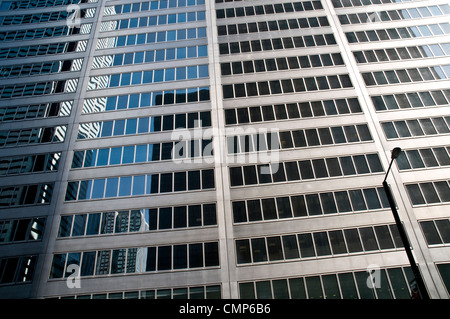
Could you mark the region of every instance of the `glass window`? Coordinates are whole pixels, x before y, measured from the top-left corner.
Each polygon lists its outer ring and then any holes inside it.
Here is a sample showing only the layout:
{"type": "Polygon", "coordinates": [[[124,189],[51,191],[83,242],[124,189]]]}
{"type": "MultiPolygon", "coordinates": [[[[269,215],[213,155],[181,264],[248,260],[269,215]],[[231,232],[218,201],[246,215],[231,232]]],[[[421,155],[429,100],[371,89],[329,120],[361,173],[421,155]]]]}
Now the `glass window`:
{"type": "Polygon", "coordinates": [[[297,243],[297,239],[295,235],[288,235],[286,236],[282,236],[284,250],[285,258],[288,259],[292,259],[299,258],[299,252],[297,243]]]}
{"type": "Polygon", "coordinates": [[[384,225],[385,226],[374,226],[380,248],[381,249],[389,249],[394,248],[394,244],[391,237],[388,226],[384,225]]]}
{"type": "Polygon", "coordinates": [[[338,274],[339,282],[341,287],[343,300],[344,299],[358,299],[358,296],[353,275],[352,273],[340,273],[342,274],[338,274]]]}
{"type": "Polygon", "coordinates": [[[100,222],[101,214],[99,213],[95,213],[93,214],[89,214],[87,226],[86,230],[86,234],[87,236],[92,235],[97,235],[99,231],[100,222]]]}
{"type": "Polygon", "coordinates": [[[344,232],[345,237],[347,244],[349,253],[358,252],[363,251],[362,246],[359,235],[357,229],[345,229],[344,232]]]}
{"type": "Polygon", "coordinates": [[[86,222],[87,215],[85,214],[78,214],[80,215],[75,215],[74,224],[73,222],[72,236],[83,236],[84,234],[86,222]]]}
{"type": "Polygon", "coordinates": [[[281,239],[278,235],[274,237],[268,237],[267,240],[267,246],[269,255],[269,259],[270,261],[283,259],[283,254],[281,244],[281,239]]]}
{"type": "Polygon", "coordinates": [[[368,273],[366,271],[362,271],[360,272],[356,272],[355,275],[356,281],[361,299],[374,299],[375,297],[374,293],[373,288],[368,287],[367,282],[368,277],[368,273]]]}
{"type": "Polygon", "coordinates": [[[304,160],[306,161],[298,161],[302,179],[310,179],[314,178],[314,176],[311,164],[312,163],[308,160],[304,160]]]}
{"type": "Polygon", "coordinates": [[[262,214],[261,205],[259,200],[248,200],[247,203],[248,215],[249,221],[253,221],[262,220],[262,214]]]}
{"type": "Polygon", "coordinates": [[[290,206],[289,197],[277,197],[276,199],[278,211],[279,218],[287,218],[292,217],[291,207],[290,206]]]}
{"type": "Polygon", "coordinates": [[[365,227],[359,229],[364,247],[365,251],[379,250],[378,245],[372,227],[365,227]]]}
{"type": "Polygon", "coordinates": [[[94,274],[94,270],[95,258],[96,253],[94,252],[83,252],[81,267],[80,272],[80,276],[90,276],[94,274]]]}
{"type": "Polygon", "coordinates": [[[170,246],[159,246],[158,249],[158,271],[161,270],[166,270],[171,269],[172,259],[172,247],[170,246]]]}
{"type": "Polygon", "coordinates": [[[326,275],[322,276],[323,285],[325,293],[325,298],[328,299],[341,299],[341,295],[340,293],[336,275],[332,274],[333,275],[326,275]]]}
{"type": "Polygon", "coordinates": [[[316,256],[315,255],[314,247],[311,234],[307,233],[308,234],[299,234],[297,235],[299,244],[300,246],[300,250],[302,258],[312,257],[316,256]]]}
{"type": "Polygon", "coordinates": [[[178,207],[174,207],[173,223],[173,227],[176,228],[182,228],[187,227],[187,213],[186,206],[180,206],[178,207]]]}
{"type": "Polygon", "coordinates": [[[173,248],[173,268],[176,269],[183,269],[187,268],[187,245],[174,245],[173,248]]]}
{"type": "Polygon", "coordinates": [[[124,196],[129,196],[131,193],[131,187],[132,177],[130,176],[126,176],[128,177],[121,177],[120,180],[119,193],[119,197],[124,196]]]}
{"type": "Polygon", "coordinates": [[[320,276],[314,276],[312,277],[307,277],[305,278],[308,294],[308,299],[322,299],[324,298],[320,278],[320,276]]]}
{"type": "Polygon", "coordinates": [[[420,186],[427,202],[428,203],[436,203],[440,202],[440,200],[432,183],[420,183],[420,186]]]}
{"type": "Polygon", "coordinates": [[[327,232],[318,232],[313,234],[314,236],[314,240],[317,253],[318,256],[329,255],[331,254],[330,246],[327,234],[327,232]]]}
{"type": "Polygon", "coordinates": [[[340,212],[347,212],[352,211],[352,209],[348,195],[349,194],[345,191],[338,191],[340,192],[335,192],[335,195],[339,211],[340,212]]]}
{"type": "Polygon", "coordinates": [[[266,243],[264,238],[254,238],[252,239],[251,240],[252,250],[253,262],[264,262],[268,260],[266,249],[266,243]]]}

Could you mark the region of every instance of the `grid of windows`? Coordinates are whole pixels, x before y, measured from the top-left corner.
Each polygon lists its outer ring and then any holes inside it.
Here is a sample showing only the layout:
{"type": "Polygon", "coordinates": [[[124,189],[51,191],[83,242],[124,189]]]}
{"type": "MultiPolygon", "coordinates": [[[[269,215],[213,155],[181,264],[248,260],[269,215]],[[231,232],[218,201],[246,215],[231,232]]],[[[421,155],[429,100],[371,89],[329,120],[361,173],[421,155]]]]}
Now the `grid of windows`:
{"type": "Polygon", "coordinates": [[[114,20],[102,22],[100,28],[100,32],[106,32],[114,30],[120,30],[136,28],[143,28],[152,27],[158,25],[164,25],[177,24],[189,22],[204,21],[206,16],[205,11],[196,11],[192,12],[183,12],[175,14],[160,15],[156,16],[145,16],[138,18],[123,19],[119,20],[114,20]]]}
{"type": "Polygon", "coordinates": [[[285,149],[307,147],[322,145],[327,145],[368,141],[373,141],[370,132],[366,124],[361,124],[357,125],[353,125],[329,127],[290,131],[285,131],[266,133],[258,133],[251,135],[227,136],[228,154],[234,154],[247,152],[273,150],[276,149],[285,149]]]}
{"type": "Polygon", "coordinates": [[[312,77],[289,79],[275,80],[256,82],[241,83],[222,85],[224,99],[258,96],[269,95],[293,93],[294,92],[299,92],[336,89],[353,87],[352,83],[348,74],[341,74],[337,75],[333,75],[312,77]]]}
{"type": "Polygon", "coordinates": [[[326,16],[316,17],[302,18],[296,19],[264,21],[245,23],[240,24],[218,25],[218,36],[234,35],[238,34],[257,33],[272,31],[287,30],[293,30],[301,28],[315,28],[328,27],[329,23],[326,16]]]}
{"type": "Polygon", "coordinates": [[[438,106],[450,104],[450,90],[436,90],[432,91],[424,91],[404,93],[392,94],[371,97],[373,103],[376,111],[391,110],[413,108],[417,108],[434,106],[438,106]]]}
{"type": "Polygon", "coordinates": [[[98,213],[67,215],[61,216],[58,234],[58,238],[85,236],[95,236],[99,235],[151,231],[173,229],[182,229],[198,227],[213,226],[217,225],[216,214],[216,204],[203,204],[141,209],[137,209],[129,211],[118,211],[98,213]]]}
{"type": "Polygon", "coordinates": [[[416,82],[440,80],[446,80],[450,78],[450,65],[442,65],[440,66],[435,66],[416,68],[402,69],[381,71],[367,72],[363,72],[362,74],[364,81],[367,86],[383,85],[392,84],[416,82]]]}
{"type": "Polygon", "coordinates": [[[209,87],[201,87],[199,88],[192,88],[172,90],[152,92],[145,92],[136,94],[113,96],[85,99],[83,105],[82,114],[127,109],[145,107],[178,104],[193,103],[206,101],[210,100],[210,91],[209,87]]]}
{"type": "MultiPolygon", "coordinates": [[[[99,38],[98,40],[96,49],[98,50],[118,47],[131,46],[143,44],[167,42],[186,40],[206,38],[206,27],[199,27],[197,28],[181,29],[144,33],[125,35],[115,37],[99,38]]],[[[0,34],[0,42],[1,40],[1,32],[0,34]]]]}
{"type": "Polygon", "coordinates": [[[442,167],[450,165],[450,147],[436,147],[432,148],[426,148],[409,150],[405,150],[400,154],[396,160],[399,170],[421,169],[427,167],[442,167]]]}
{"type": "Polygon", "coordinates": [[[354,212],[365,212],[373,210],[388,208],[390,207],[385,193],[383,188],[372,188],[356,189],[298,195],[285,196],[273,198],[251,199],[232,202],[234,223],[241,223],[302,217],[354,212]]]}
{"type": "Polygon", "coordinates": [[[22,156],[10,157],[4,157],[0,158],[0,176],[20,174],[24,174],[34,172],[54,171],[58,170],[59,160],[61,156],[60,152],[56,153],[52,153],[35,155],[22,156]]]}
{"type": "Polygon", "coordinates": [[[0,122],[18,121],[28,119],[36,119],[63,116],[69,116],[73,105],[73,100],[69,101],[65,101],[49,103],[12,106],[8,106],[0,108],[0,122]]]}
{"type": "MultiPolygon", "coordinates": [[[[208,156],[212,156],[212,139],[203,139],[201,140],[195,140],[149,144],[132,145],[109,148],[105,148],[77,151],[74,152],[72,164],[72,168],[91,167],[100,167],[114,165],[152,162],[166,160],[190,158],[208,156]]],[[[1,167],[0,174],[1,176],[1,167]]],[[[1,158],[0,163],[1,166],[1,158]]]]}
{"type": "Polygon", "coordinates": [[[35,128],[18,130],[0,131],[0,148],[4,147],[13,146],[18,146],[32,144],[53,143],[57,143],[64,142],[67,126],[57,126],[53,127],[35,128]]]}
{"type": "Polygon", "coordinates": [[[429,6],[410,8],[406,8],[398,10],[393,10],[373,12],[369,12],[346,14],[338,15],[339,20],[342,25],[353,24],[360,24],[376,22],[381,22],[392,21],[427,18],[432,17],[445,15],[450,14],[450,6],[447,4],[442,4],[440,5],[429,6]]]}
{"type": "Polygon", "coordinates": [[[446,117],[426,118],[417,119],[401,120],[390,122],[383,122],[381,123],[387,139],[406,138],[411,137],[444,134],[450,133],[450,116],[446,117]]]}
{"type": "Polygon", "coordinates": [[[87,294],[72,296],[61,296],[60,299],[133,299],[221,299],[221,289],[220,285],[209,285],[205,286],[194,286],[186,287],[168,288],[152,289],[136,291],[126,291],[103,293],[87,294]]]}
{"type": "Polygon", "coordinates": [[[109,198],[117,198],[161,193],[178,192],[213,189],[215,188],[214,181],[214,169],[204,169],[202,170],[180,171],[165,173],[160,173],[149,175],[141,175],[103,178],[90,180],[72,181],[68,182],[65,198],[65,201],[83,200],[109,198]]]}
{"type": "Polygon", "coordinates": [[[230,182],[232,187],[238,186],[262,184],[303,180],[326,178],[340,176],[348,176],[384,172],[377,153],[373,154],[333,157],[322,159],[304,160],[288,162],[282,162],[274,164],[266,164],[230,167],[230,182]]]}
{"type": "Polygon", "coordinates": [[[36,96],[53,94],[60,93],[72,93],[76,92],[78,84],[78,77],[73,79],[62,80],[58,80],[43,82],[37,82],[25,84],[16,84],[6,85],[0,86],[0,98],[10,98],[32,96],[36,96]]]}
{"type": "Polygon", "coordinates": [[[449,181],[435,181],[431,182],[423,182],[419,183],[405,184],[405,186],[412,204],[413,206],[420,205],[433,204],[442,203],[446,203],[450,202],[450,192],[449,181]]]}
{"type": "Polygon", "coordinates": [[[236,54],[250,52],[268,51],[273,50],[280,50],[303,47],[310,47],[330,45],[335,45],[336,41],[333,34],[319,34],[315,35],[310,35],[290,37],[266,39],[225,43],[219,43],[219,51],[221,55],[226,54],[236,54]]]}
{"type": "MultiPolygon", "coordinates": [[[[54,21],[67,20],[70,16],[71,12],[63,10],[65,11],[55,11],[51,12],[39,13],[20,15],[16,15],[0,16],[0,25],[4,26],[15,25],[19,25],[35,23],[54,22],[54,21]]],[[[88,8],[78,10],[80,18],[92,18],[95,16],[96,8],[88,8]]]]}
{"type": "Polygon", "coordinates": [[[106,6],[104,12],[104,16],[129,13],[132,12],[143,12],[147,11],[160,10],[170,8],[177,8],[189,6],[201,5],[205,5],[205,0],[171,0],[159,1],[156,0],[152,1],[136,2],[124,4],[120,4],[113,6],[106,6]]]}
{"type": "Polygon", "coordinates": [[[16,65],[0,66],[0,78],[9,78],[29,76],[38,75],[51,74],[65,72],[71,72],[80,71],[82,67],[83,63],[83,58],[78,59],[62,60],[54,61],[42,62],[27,64],[16,65]]]}
{"type": "Polygon", "coordinates": [[[0,11],[7,10],[29,9],[36,8],[51,7],[58,6],[62,6],[71,4],[94,3],[99,0],[36,0],[21,0],[19,1],[1,1],[0,11]]]}
{"type": "Polygon", "coordinates": [[[87,44],[87,40],[79,40],[81,41],[62,42],[56,43],[35,45],[16,47],[0,48],[0,60],[7,59],[14,59],[23,57],[40,56],[69,53],[72,52],[85,52],[87,44]]]}
{"type": "Polygon", "coordinates": [[[357,43],[368,42],[385,41],[401,39],[416,38],[438,36],[446,34],[450,34],[450,23],[440,23],[436,24],[414,26],[394,28],[362,31],[352,32],[346,32],[345,34],[349,43],[357,43]]]}
{"type": "Polygon", "coordinates": [[[6,186],[0,187],[0,207],[20,206],[27,205],[36,205],[49,204],[52,196],[54,184],[52,183],[48,183],[46,184],[35,184],[15,186],[6,186]]]}
{"type": "Polygon", "coordinates": [[[157,83],[184,80],[189,80],[205,78],[209,78],[208,64],[203,65],[197,65],[163,69],[132,72],[95,76],[91,76],[89,79],[88,90],[92,90],[116,87],[120,87],[134,85],[138,85],[152,83],[157,83]]]}
{"type": "Polygon", "coordinates": [[[360,271],[299,277],[265,280],[250,282],[239,282],[240,299],[347,299],[411,299],[410,287],[409,283],[413,280],[414,276],[410,267],[396,267],[396,268],[379,269],[381,283],[378,288],[374,285],[368,287],[367,282],[370,273],[364,270],[360,271]]]}
{"type": "Polygon", "coordinates": [[[135,118],[120,119],[108,121],[86,123],[80,124],[77,138],[80,139],[100,138],[114,136],[132,135],[144,133],[149,133],[165,131],[169,131],[181,128],[211,127],[211,115],[209,111],[205,111],[203,112],[199,112],[175,114],[171,114],[162,116],[135,118]]]}
{"type": "Polygon", "coordinates": [[[225,119],[226,125],[253,123],[264,121],[270,121],[291,119],[317,117],[350,114],[356,114],[362,112],[360,105],[357,98],[346,98],[348,99],[324,100],[284,104],[245,107],[225,110],[225,119]]]}
{"type": "Polygon", "coordinates": [[[24,283],[28,283],[32,281],[37,260],[37,256],[35,254],[30,256],[23,256],[3,258],[0,259],[0,285],[6,284],[24,283]]]}
{"type": "Polygon", "coordinates": [[[41,240],[43,235],[46,218],[44,217],[36,217],[34,218],[16,219],[0,220],[0,243],[6,243],[28,241],[32,241],[41,240]]]}
{"type": "Polygon", "coordinates": [[[92,65],[92,69],[107,68],[105,67],[117,66],[146,63],[176,60],[205,57],[207,56],[207,45],[200,45],[198,46],[181,47],[175,48],[154,50],[130,52],[131,53],[122,53],[113,55],[95,56],[92,65]]]}
{"type": "Polygon", "coordinates": [[[284,13],[316,10],[323,9],[322,5],[320,1],[304,1],[300,2],[290,2],[275,4],[271,4],[252,6],[241,7],[222,9],[216,9],[216,15],[217,19],[230,18],[248,16],[280,13],[284,13]]]}
{"type": "Polygon", "coordinates": [[[358,64],[359,63],[373,63],[380,62],[404,60],[448,56],[450,55],[450,43],[438,43],[434,44],[417,46],[402,47],[386,49],[382,49],[359,51],[354,51],[353,53],[358,64]]]}
{"type": "Polygon", "coordinates": [[[357,7],[364,6],[377,5],[395,3],[404,2],[421,1],[419,0],[332,0],[332,5],[333,3],[334,8],[351,7],[357,7]]]}
{"type": "Polygon", "coordinates": [[[6,31],[0,32],[0,41],[10,41],[27,40],[31,40],[38,39],[64,36],[75,35],[81,34],[82,35],[90,33],[92,27],[92,23],[83,24],[79,27],[57,26],[53,27],[30,29],[24,30],[20,30],[6,31]]]}
{"type": "Polygon", "coordinates": [[[440,219],[424,221],[419,222],[426,239],[428,245],[450,244],[450,219],[446,218],[447,219],[440,219]]]}
{"type": "Polygon", "coordinates": [[[275,58],[256,60],[229,62],[221,63],[221,72],[222,76],[241,74],[246,73],[244,74],[259,72],[265,72],[304,68],[333,66],[344,65],[344,62],[340,53],[333,53],[329,54],[325,54],[305,56],[299,56],[275,58]]]}
{"type": "Polygon", "coordinates": [[[160,271],[193,269],[215,267],[219,265],[218,242],[207,242],[203,243],[196,243],[160,246],[146,247],[126,248],[109,250],[89,251],[54,254],[49,279],[57,279],[70,276],[71,272],[66,268],[70,265],[75,264],[80,266],[80,277],[93,276],[98,276],[118,274],[128,274],[160,271]]]}
{"type": "Polygon", "coordinates": [[[264,237],[245,239],[239,239],[235,240],[237,260],[237,265],[244,264],[294,260],[326,256],[386,250],[394,249],[403,247],[398,231],[395,224],[383,225],[325,231],[310,233],[293,234],[278,236],[264,237]]]}

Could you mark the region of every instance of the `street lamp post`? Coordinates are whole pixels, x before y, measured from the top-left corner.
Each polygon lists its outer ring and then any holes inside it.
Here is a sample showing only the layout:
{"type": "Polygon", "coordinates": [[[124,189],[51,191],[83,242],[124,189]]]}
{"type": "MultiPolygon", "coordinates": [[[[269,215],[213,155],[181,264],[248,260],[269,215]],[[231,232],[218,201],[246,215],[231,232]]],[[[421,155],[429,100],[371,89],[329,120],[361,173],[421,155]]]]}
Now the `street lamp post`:
{"type": "Polygon", "coordinates": [[[397,211],[393,196],[387,183],[386,180],[394,160],[399,156],[402,150],[398,146],[392,150],[390,163],[384,179],[382,184],[384,189],[394,217],[398,231],[400,236],[408,258],[410,263],[411,268],[416,281],[420,296],[423,299],[430,299],[422,277],[411,250],[411,247],[407,237],[406,232],[400,219],[397,211]]]}

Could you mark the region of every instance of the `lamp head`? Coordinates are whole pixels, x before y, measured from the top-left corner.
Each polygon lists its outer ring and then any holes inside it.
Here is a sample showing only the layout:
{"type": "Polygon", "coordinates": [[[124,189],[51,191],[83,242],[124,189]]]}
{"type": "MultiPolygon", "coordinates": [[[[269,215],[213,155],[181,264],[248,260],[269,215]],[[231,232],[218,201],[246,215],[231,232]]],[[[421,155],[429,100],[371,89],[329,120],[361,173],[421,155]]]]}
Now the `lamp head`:
{"type": "Polygon", "coordinates": [[[391,155],[391,159],[395,159],[399,156],[402,151],[403,150],[399,147],[396,147],[392,150],[391,155]]]}

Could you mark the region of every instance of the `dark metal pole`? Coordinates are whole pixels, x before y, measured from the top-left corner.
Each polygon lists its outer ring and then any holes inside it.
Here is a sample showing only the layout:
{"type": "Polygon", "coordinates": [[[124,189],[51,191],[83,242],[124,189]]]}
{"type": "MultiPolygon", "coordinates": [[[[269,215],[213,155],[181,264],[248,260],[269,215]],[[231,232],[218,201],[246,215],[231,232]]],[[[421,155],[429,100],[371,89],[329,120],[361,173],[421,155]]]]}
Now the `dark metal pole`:
{"type": "MultiPolygon", "coordinates": [[[[416,263],[412,253],[410,244],[407,237],[406,232],[400,219],[397,211],[393,196],[387,183],[385,178],[382,185],[384,189],[394,217],[396,224],[398,230],[409,261],[413,273],[422,299],[430,299],[429,295],[426,288],[422,277],[418,267],[416,263]]],[[[389,168],[391,167],[393,160],[392,158],[391,164],[389,168]]],[[[387,171],[386,176],[389,171],[387,171]]]]}

